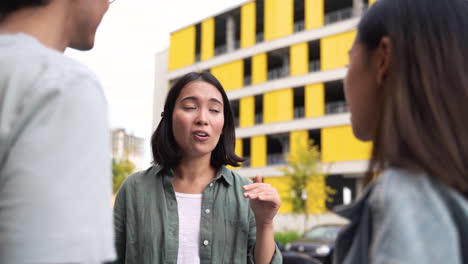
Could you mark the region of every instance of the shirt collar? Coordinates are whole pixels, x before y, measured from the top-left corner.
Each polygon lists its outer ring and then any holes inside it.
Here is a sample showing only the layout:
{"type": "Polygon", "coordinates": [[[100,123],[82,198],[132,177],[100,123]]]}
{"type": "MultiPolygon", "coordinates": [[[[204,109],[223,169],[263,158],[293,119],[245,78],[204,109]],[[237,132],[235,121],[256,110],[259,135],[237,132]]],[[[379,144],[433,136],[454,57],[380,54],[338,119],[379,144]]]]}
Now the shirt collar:
{"type": "MultiPolygon", "coordinates": [[[[215,177],[215,181],[222,179],[231,186],[233,183],[233,175],[231,171],[224,166],[221,166],[218,170],[215,177]]],[[[154,174],[158,174],[163,171],[163,168],[161,166],[157,165],[156,164],[153,168],[154,170],[154,174]]],[[[169,177],[173,177],[174,175],[174,173],[172,169],[170,169],[167,173],[167,174],[169,177]]]]}

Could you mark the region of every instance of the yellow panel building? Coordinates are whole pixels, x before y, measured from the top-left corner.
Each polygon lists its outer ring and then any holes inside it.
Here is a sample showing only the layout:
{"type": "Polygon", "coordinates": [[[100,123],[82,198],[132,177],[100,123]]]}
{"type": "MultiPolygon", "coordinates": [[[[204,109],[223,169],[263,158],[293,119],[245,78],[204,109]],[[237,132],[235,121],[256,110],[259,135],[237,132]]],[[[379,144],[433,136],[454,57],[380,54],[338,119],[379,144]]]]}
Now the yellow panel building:
{"type": "MultiPolygon", "coordinates": [[[[266,182],[276,187],[284,198],[290,195],[289,186],[291,179],[284,176],[277,168],[287,166],[286,155],[311,140],[317,145],[321,153],[322,179],[307,188],[324,188],[328,186],[335,190],[332,201],[315,201],[330,209],[337,205],[346,204],[355,198],[362,188],[361,180],[366,169],[373,144],[358,141],[353,135],[348,108],[344,96],[343,82],[349,61],[348,54],[356,36],[356,25],[361,15],[376,0],[250,0],[228,10],[223,11],[171,33],[169,49],[157,55],[157,65],[162,64],[161,69],[157,70],[155,94],[160,98],[170,87],[173,82],[188,72],[207,70],[217,77],[225,88],[235,116],[236,124],[236,153],[248,159],[236,170],[243,176],[252,177],[262,173],[266,182]]],[[[293,207],[285,198],[279,213],[290,214],[293,207]]],[[[162,105],[156,105],[154,127],[158,124],[162,105]]]]}

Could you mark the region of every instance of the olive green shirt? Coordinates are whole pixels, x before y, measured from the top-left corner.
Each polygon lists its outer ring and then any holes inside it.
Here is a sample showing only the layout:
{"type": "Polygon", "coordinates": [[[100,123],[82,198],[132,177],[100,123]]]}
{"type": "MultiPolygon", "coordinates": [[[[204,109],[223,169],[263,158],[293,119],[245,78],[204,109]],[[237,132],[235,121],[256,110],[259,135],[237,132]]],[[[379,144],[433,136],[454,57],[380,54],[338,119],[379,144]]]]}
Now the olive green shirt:
{"type": "MultiPolygon", "coordinates": [[[[114,208],[114,216],[116,236],[116,246],[118,257],[117,263],[138,264],[154,264],[158,263],[171,264],[177,264],[178,242],[178,211],[176,198],[172,183],[173,173],[158,166],[154,166],[144,171],[138,172],[128,177],[123,184],[117,195],[114,208]]],[[[249,179],[238,174],[222,166],[213,181],[207,185],[203,193],[201,213],[199,250],[200,264],[214,263],[218,264],[227,263],[255,263],[254,252],[256,237],[256,226],[253,212],[250,207],[249,199],[244,197],[242,186],[252,183],[249,179]]],[[[277,247],[271,263],[282,263],[282,257],[277,247]]]]}

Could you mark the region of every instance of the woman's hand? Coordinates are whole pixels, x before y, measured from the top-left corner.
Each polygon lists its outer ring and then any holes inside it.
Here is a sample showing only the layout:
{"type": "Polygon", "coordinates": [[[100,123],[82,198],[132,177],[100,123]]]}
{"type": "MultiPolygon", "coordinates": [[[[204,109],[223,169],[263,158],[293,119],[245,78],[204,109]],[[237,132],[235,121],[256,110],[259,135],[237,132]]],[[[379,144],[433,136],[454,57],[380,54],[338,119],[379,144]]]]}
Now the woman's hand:
{"type": "Polygon", "coordinates": [[[251,207],[255,216],[257,227],[264,225],[268,225],[273,224],[273,220],[281,204],[281,200],[279,195],[276,189],[271,186],[270,184],[262,183],[262,176],[255,176],[254,183],[247,185],[243,186],[243,188],[246,192],[243,195],[251,200],[251,207]]]}

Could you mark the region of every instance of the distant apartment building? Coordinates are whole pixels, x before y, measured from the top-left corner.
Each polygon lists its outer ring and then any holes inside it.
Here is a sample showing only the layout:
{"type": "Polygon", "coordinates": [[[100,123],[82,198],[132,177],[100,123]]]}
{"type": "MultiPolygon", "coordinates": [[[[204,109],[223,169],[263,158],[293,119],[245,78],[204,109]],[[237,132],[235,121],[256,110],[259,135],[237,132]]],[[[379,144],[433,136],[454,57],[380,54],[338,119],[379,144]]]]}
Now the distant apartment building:
{"type": "Polygon", "coordinates": [[[144,160],[144,139],[129,134],[123,129],[112,129],[112,155],[114,159],[123,160],[127,159],[134,163],[137,169],[142,169],[145,167],[144,160]]]}
{"type": "MultiPolygon", "coordinates": [[[[202,20],[171,33],[169,49],[156,55],[156,72],[154,118],[154,127],[159,123],[165,96],[171,84],[188,72],[208,70],[220,80],[226,91],[235,115],[236,133],[236,153],[248,159],[238,171],[241,175],[252,177],[258,174],[266,177],[265,181],[278,189],[282,196],[289,196],[288,178],[283,176],[277,167],[286,165],[285,154],[295,149],[296,143],[305,144],[312,139],[321,151],[321,160],[324,169],[323,173],[329,175],[325,182],[337,191],[332,200],[327,202],[328,208],[348,202],[356,197],[362,186],[362,177],[367,168],[372,144],[360,142],[354,137],[350,123],[350,116],[344,95],[343,82],[349,61],[348,52],[356,35],[356,27],[361,15],[375,0],[251,0],[202,20]]],[[[290,202],[284,201],[279,213],[290,213],[292,208],[290,202]]]]}

